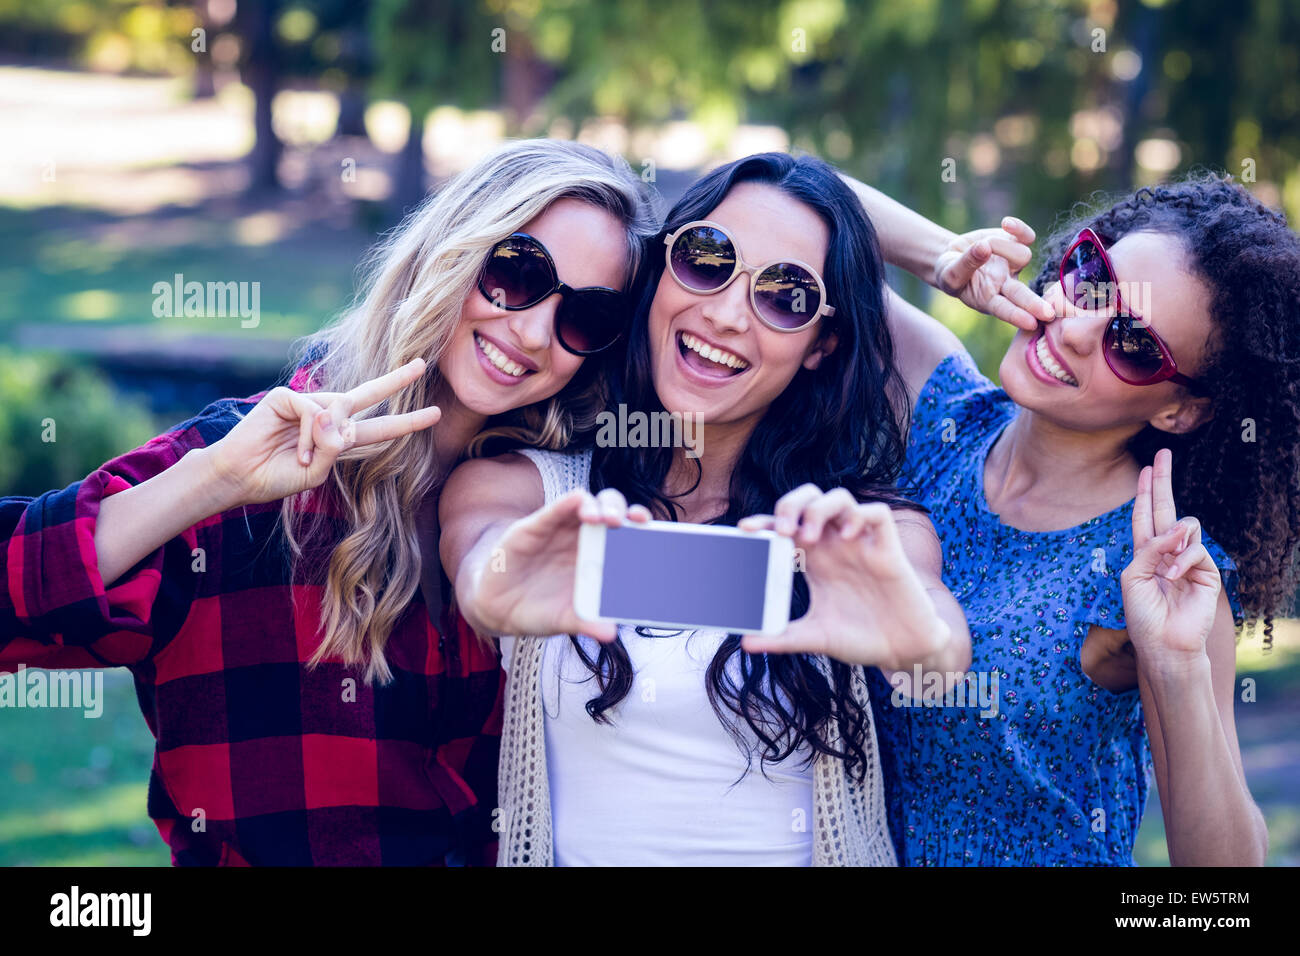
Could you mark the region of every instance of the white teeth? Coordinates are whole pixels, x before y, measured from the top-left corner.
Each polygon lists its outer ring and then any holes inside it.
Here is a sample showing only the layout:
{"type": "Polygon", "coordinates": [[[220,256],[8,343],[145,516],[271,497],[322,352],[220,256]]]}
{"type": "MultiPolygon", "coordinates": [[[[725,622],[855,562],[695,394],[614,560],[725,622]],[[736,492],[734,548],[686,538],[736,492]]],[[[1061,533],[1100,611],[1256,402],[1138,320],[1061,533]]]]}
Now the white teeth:
{"type": "Polygon", "coordinates": [[[520,377],[524,375],[527,369],[511,360],[499,349],[476,333],[474,337],[478,347],[488,358],[492,365],[502,371],[514,377],[520,377]]]}
{"type": "Polygon", "coordinates": [[[710,346],[688,333],[682,333],[682,341],[688,348],[709,360],[741,371],[749,367],[749,363],[735,354],[710,346]]]}
{"type": "Polygon", "coordinates": [[[1065,383],[1076,387],[1079,383],[1061,367],[1055,360],[1046,344],[1044,335],[1040,335],[1036,345],[1036,354],[1040,363],[1052,376],[1065,383]]]}

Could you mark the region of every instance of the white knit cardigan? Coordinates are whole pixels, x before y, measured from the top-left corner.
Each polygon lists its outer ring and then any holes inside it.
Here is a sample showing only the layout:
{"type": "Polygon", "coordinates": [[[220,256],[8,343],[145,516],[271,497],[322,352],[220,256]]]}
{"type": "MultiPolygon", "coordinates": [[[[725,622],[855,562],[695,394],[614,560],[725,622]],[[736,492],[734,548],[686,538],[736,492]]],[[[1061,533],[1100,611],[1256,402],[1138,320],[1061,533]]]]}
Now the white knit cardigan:
{"type": "MultiPolygon", "coordinates": [[[[519,637],[514,645],[507,682],[499,766],[500,835],[497,866],[552,866],[554,861],[550,790],[547,770],[541,683],[544,644],[557,637],[519,637]]],[[[864,742],[868,765],[864,782],[847,773],[843,761],[819,753],[814,759],[813,865],[892,866],[898,865],[886,823],[882,780],[868,690],[860,674],[854,682],[855,698],[865,713],[867,738],[864,742]]],[[[569,454],[524,450],[541,474],[547,504],[573,489],[589,487],[590,453],[569,454]]],[[[838,747],[839,736],[832,721],[830,745],[838,747]]]]}

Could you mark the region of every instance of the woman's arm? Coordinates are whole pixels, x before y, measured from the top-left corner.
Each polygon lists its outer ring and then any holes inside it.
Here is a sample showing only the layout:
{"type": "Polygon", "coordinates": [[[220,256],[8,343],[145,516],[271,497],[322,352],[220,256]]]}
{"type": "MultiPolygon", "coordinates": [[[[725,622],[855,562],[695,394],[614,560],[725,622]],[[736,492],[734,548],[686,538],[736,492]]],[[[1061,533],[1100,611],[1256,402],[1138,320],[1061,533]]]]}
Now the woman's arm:
{"type": "MultiPolygon", "coordinates": [[[[1033,330],[1038,320],[1049,321],[1055,316],[1050,307],[1016,277],[1029,262],[1035,234],[1028,225],[1013,217],[1003,218],[1001,229],[981,229],[958,236],[864,183],[847,176],[842,177],[862,203],[876,229],[886,262],[904,269],[977,310],[995,316],[1018,327],[1033,330]]],[[[914,398],[940,361],[963,347],[955,335],[933,317],[907,303],[891,290],[887,290],[887,320],[895,340],[896,361],[910,396],[914,398]]]]}
{"type": "Polygon", "coordinates": [[[544,507],[545,492],[535,464],[521,454],[502,457],[467,461],[454,471],[443,490],[439,504],[441,531],[440,552],[445,572],[453,582],[459,610],[474,630],[484,635],[547,635],[559,633],[582,633],[603,641],[612,641],[617,633],[615,623],[580,620],[572,606],[579,532],[583,523],[619,524],[625,515],[635,521],[648,521],[649,513],[643,508],[626,509],[619,494],[609,489],[595,497],[584,490],[573,491],[544,507]]]}
{"type": "Polygon", "coordinates": [[[209,446],[190,450],[174,466],[103,501],[93,536],[99,573],[108,585],[166,542],[205,519],[242,505],[271,502],[321,485],[341,453],[352,447],[390,440],[435,424],[440,414],[436,407],[353,422],[349,418],[415,381],[424,371],[424,360],[419,359],[345,393],[299,393],[284,387],[274,388],[220,440],[209,446]]]}
{"type": "Polygon", "coordinates": [[[1160,451],[1153,466],[1143,469],[1134,506],[1134,558],[1122,576],[1127,630],[1135,648],[1140,692],[1151,744],[1171,863],[1175,865],[1262,865],[1267,854],[1267,829],[1245,781],[1233,714],[1235,691],[1235,637],[1231,612],[1218,571],[1200,540],[1200,526],[1193,517],[1176,520],[1169,451],[1160,451]]]}

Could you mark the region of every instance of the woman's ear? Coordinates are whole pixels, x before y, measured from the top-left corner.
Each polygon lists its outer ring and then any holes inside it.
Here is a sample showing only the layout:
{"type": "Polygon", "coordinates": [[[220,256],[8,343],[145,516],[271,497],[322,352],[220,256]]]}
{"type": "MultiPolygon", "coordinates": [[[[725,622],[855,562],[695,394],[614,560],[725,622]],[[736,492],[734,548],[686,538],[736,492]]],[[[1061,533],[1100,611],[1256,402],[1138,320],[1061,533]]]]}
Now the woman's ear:
{"type": "Polygon", "coordinates": [[[823,359],[834,351],[838,344],[838,340],[834,333],[827,333],[819,338],[815,344],[805,357],[802,364],[805,369],[812,370],[818,368],[823,359]]]}
{"type": "Polygon", "coordinates": [[[1172,434],[1184,434],[1192,431],[1209,421],[1213,416],[1213,408],[1211,399],[1207,397],[1189,397],[1183,401],[1167,406],[1149,421],[1150,425],[1162,431],[1172,434]]]}

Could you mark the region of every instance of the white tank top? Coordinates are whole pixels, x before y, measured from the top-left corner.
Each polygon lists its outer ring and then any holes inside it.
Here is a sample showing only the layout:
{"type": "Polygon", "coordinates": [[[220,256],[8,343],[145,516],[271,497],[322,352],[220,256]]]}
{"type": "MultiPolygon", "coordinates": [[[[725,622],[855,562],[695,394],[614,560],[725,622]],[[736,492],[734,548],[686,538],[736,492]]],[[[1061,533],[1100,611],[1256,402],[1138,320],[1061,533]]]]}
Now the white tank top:
{"type": "MultiPolygon", "coordinates": [[[[680,631],[620,626],[619,633],[636,675],[627,697],[605,713],[612,723],[596,723],[584,707],[598,692],[595,679],[567,637],[548,638],[542,657],[541,685],[556,865],[742,865],[809,866],[812,861],[813,776],[807,748],[760,771],[757,740],[743,721],[738,726],[756,754],[748,771],[745,756],[711,706],[707,692],[707,669],[726,633],[719,630],[680,631]]],[[[587,456],[527,453],[539,466],[549,501],[579,480],[586,486],[587,456]]],[[[502,638],[503,666],[509,671],[513,639],[502,638]]],[[[600,647],[593,639],[579,639],[593,661],[600,647]]]]}

